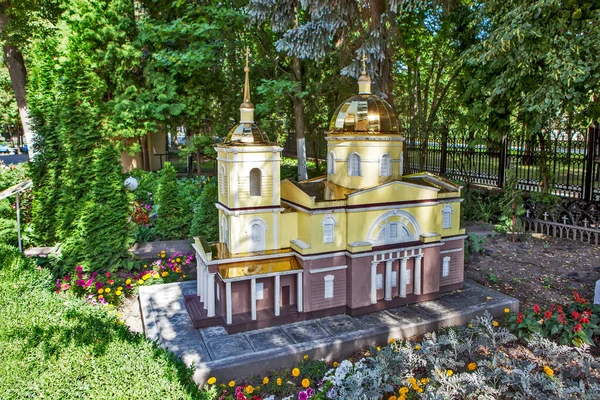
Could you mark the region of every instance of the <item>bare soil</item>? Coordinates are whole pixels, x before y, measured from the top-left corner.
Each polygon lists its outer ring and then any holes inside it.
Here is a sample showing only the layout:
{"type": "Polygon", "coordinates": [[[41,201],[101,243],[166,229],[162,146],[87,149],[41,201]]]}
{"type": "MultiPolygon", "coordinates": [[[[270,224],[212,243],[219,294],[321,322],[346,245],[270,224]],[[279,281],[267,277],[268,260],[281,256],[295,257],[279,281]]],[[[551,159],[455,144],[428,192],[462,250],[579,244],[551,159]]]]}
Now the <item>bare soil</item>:
{"type": "Polygon", "coordinates": [[[588,301],[593,302],[594,296],[595,282],[600,279],[600,246],[581,242],[538,235],[526,235],[521,241],[512,242],[504,235],[488,236],[482,253],[473,256],[465,265],[465,277],[481,284],[517,298],[522,309],[538,304],[543,307],[554,303],[565,304],[570,303],[573,298],[573,292],[576,291],[588,301]]]}

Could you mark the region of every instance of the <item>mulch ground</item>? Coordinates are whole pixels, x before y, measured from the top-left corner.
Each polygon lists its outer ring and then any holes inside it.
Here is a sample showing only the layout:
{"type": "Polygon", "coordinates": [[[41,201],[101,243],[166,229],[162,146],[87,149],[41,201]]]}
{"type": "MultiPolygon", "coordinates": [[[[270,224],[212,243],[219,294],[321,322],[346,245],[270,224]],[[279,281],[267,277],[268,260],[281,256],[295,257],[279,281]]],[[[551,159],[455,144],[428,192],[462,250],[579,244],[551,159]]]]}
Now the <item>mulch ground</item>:
{"type": "Polygon", "coordinates": [[[537,235],[526,235],[523,241],[513,242],[509,241],[506,236],[496,235],[487,239],[482,253],[473,256],[465,265],[465,276],[481,284],[517,298],[522,309],[538,304],[544,308],[553,303],[566,304],[571,302],[574,290],[591,303],[594,298],[595,282],[600,279],[600,246],[569,240],[537,235]]]}

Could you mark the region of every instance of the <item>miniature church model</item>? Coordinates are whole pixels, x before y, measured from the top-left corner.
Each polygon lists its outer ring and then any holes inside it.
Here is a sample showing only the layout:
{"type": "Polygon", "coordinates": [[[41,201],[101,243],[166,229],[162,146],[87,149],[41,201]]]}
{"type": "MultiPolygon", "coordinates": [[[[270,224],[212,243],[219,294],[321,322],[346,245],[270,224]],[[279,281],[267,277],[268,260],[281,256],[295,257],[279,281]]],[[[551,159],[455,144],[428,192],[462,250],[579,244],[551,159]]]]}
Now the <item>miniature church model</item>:
{"type": "Polygon", "coordinates": [[[464,230],[460,228],[460,186],[430,173],[403,175],[403,142],[397,118],[390,104],[371,93],[371,82],[364,63],[358,94],[344,101],[334,114],[327,137],[327,175],[304,181],[280,180],[281,146],[271,142],[254,120],[254,107],[250,99],[248,56],[246,56],[245,84],[240,123],[230,131],[224,143],[217,145],[218,161],[218,200],[220,241],[208,244],[203,238],[195,238],[194,248],[197,254],[197,295],[186,297],[186,306],[196,328],[221,324],[231,333],[342,313],[357,315],[432,299],[444,292],[463,288],[464,230]]]}

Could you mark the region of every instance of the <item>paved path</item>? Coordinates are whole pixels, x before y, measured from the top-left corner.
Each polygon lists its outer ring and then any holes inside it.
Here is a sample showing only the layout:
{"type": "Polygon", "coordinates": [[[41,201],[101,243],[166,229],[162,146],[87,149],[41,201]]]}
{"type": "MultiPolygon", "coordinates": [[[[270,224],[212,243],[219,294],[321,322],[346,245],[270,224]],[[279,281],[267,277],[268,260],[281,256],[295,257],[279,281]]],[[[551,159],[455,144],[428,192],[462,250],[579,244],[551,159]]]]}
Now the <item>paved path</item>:
{"type": "Polygon", "coordinates": [[[183,295],[196,294],[196,281],[141,287],[139,292],[145,334],[180,356],[189,365],[195,364],[194,380],[202,385],[211,375],[222,381],[260,374],[277,368],[287,368],[295,362],[299,362],[304,355],[331,360],[340,360],[363,348],[387,343],[390,338],[406,338],[439,329],[444,326],[462,325],[487,310],[494,315],[500,317],[507,306],[513,311],[518,310],[518,300],[471,282],[466,282],[463,290],[444,294],[439,299],[355,317],[340,315],[230,335],[221,327],[194,329],[184,305],[183,295]]]}

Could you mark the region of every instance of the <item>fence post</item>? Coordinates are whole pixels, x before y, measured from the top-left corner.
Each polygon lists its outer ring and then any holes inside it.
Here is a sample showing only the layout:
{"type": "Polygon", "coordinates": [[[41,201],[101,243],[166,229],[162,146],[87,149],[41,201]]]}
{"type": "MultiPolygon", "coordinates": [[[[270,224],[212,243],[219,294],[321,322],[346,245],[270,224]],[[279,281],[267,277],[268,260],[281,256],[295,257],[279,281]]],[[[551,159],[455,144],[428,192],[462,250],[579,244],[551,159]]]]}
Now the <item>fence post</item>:
{"type": "Polygon", "coordinates": [[[447,126],[443,126],[441,129],[441,144],[440,165],[440,169],[439,173],[440,175],[444,175],[446,174],[447,164],[447,147],[449,130],[447,126]]]}
{"type": "Polygon", "coordinates": [[[597,141],[598,131],[598,127],[592,124],[588,129],[588,138],[586,150],[586,157],[585,172],[583,184],[583,200],[591,201],[593,196],[593,189],[594,183],[593,178],[595,162],[595,145],[597,141]]]}
{"type": "Polygon", "coordinates": [[[505,173],[506,167],[508,163],[510,145],[508,135],[504,135],[501,141],[501,146],[499,158],[498,171],[498,187],[501,188],[504,186],[505,177],[505,173]]]}

